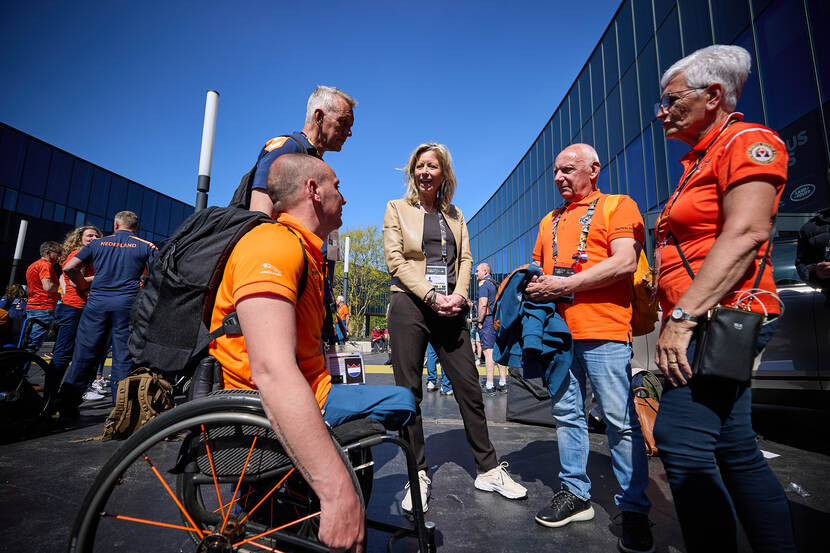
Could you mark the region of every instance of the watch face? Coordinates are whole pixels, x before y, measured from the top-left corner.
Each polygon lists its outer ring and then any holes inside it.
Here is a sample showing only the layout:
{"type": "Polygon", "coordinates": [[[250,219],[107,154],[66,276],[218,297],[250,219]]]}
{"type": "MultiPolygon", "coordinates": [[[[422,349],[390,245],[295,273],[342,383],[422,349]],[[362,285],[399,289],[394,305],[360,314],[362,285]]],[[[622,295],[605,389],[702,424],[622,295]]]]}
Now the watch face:
{"type": "Polygon", "coordinates": [[[684,313],[683,309],[678,307],[673,310],[671,315],[672,319],[677,320],[682,320],[684,313]]]}

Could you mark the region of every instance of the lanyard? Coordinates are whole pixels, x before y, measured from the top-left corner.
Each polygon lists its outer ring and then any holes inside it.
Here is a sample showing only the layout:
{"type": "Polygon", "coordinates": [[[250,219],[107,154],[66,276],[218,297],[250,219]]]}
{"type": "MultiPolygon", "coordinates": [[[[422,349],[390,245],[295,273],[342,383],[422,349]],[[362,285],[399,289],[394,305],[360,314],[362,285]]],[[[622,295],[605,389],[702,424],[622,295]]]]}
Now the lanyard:
{"type": "MultiPolygon", "coordinates": [[[[599,198],[596,198],[589,206],[586,214],[579,219],[581,226],[581,232],[577,252],[571,257],[574,259],[573,268],[576,273],[582,270],[581,264],[586,263],[588,258],[586,252],[588,234],[593,215],[599,198]]],[[[557,211],[557,213],[554,218],[552,226],[552,256],[555,265],[558,258],[557,231],[560,219],[562,215],[566,210],[568,206],[564,206],[557,211]]]]}
{"type": "Polygon", "coordinates": [[[673,237],[670,229],[668,226],[668,220],[670,213],[680,194],[696,171],[712,146],[729,127],[739,120],[732,117],[698,157],[693,165],[671,197],[668,203],[664,207],[655,224],[655,236],[660,236],[660,226],[665,220],[667,232],[663,239],[658,241],[659,247],[665,246],[668,241],[669,237],[673,237]]]}

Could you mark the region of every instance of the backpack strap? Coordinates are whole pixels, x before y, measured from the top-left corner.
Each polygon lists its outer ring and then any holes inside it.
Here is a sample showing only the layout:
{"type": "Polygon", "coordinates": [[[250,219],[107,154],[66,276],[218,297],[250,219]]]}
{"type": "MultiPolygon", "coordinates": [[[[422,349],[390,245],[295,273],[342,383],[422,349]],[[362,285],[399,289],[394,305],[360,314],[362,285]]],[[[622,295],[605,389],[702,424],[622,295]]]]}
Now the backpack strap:
{"type": "MultiPolygon", "coordinates": [[[[242,335],[242,330],[238,320],[237,311],[234,310],[223,318],[222,325],[208,335],[207,340],[208,344],[223,335],[242,335]]],[[[285,224],[275,221],[275,223],[281,225],[290,232],[298,239],[303,257],[303,266],[301,275],[298,283],[297,298],[297,303],[305,290],[308,278],[308,259],[304,244],[295,231],[285,224]]]]}

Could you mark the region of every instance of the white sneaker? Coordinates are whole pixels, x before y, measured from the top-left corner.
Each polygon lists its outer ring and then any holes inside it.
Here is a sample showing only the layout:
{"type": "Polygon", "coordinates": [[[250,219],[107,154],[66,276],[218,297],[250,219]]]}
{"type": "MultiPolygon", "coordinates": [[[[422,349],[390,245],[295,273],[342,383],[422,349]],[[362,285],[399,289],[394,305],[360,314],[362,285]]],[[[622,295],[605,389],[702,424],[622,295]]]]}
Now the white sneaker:
{"type": "MultiPolygon", "coordinates": [[[[423,512],[428,511],[428,505],[427,501],[430,494],[430,487],[431,481],[427,476],[425,470],[419,470],[418,472],[421,503],[423,508],[423,512]]],[[[402,510],[406,512],[412,512],[412,502],[409,483],[407,483],[405,487],[406,492],[401,504],[402,510]]]]}
{"type": "Polygon", "coordinates": [[[508,462],[502,462],[500,465],[484,473],[478,474],[474,484],[477,489],[485,491],[494,491],[509,499],[519,499],[527,497],[527,489],[513,480],[506,470],[508,466],[508,462]]]}
{"type": "Polygon", "coordinates": [[[435,391],[437,388],[436,384],[430,381],[427,384],[427,391],[435,391]]]}
{"type": "Polygon", "coordinates": [[[106,385],[103,379],[97,379],[92,382],[90,388],[93,390],[99,393],[103,394],[105,390],[106,386],[106,385]]]}
{"type": "Polygon", "coordinates": [[[84,401],[89,401],[94,400],[103,399],[105,396],[90,388],[89,390],[84,393],[82,397],[84,401]]]}

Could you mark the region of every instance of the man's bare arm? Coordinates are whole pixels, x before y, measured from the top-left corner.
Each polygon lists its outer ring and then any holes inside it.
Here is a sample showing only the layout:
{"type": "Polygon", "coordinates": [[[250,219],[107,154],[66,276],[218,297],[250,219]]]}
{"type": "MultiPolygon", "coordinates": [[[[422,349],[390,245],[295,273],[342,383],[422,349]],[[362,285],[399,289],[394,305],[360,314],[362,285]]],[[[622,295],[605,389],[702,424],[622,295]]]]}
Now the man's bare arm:
{"type": "Polygon", "coordinates": [[[259,211],[267,215],[272,216],[274,212],[274,204],[267,193],[263,190],[254,188],[251,193],[250,211],[259,211]]]}
{"type": "Polygon", "coordinates": [[[364,537],[364,513],[348,472],[334,446],[313,393],[296,362],[296,326],[294,305],[286,299],[276,295],[264,294],[243,298],[236,306],[250,360],[251,375],[260,392],[265,411],[275,432],[300,471],[319,497],[321,506],[320,539],[334,551],[361,551],[364,537]]]}

